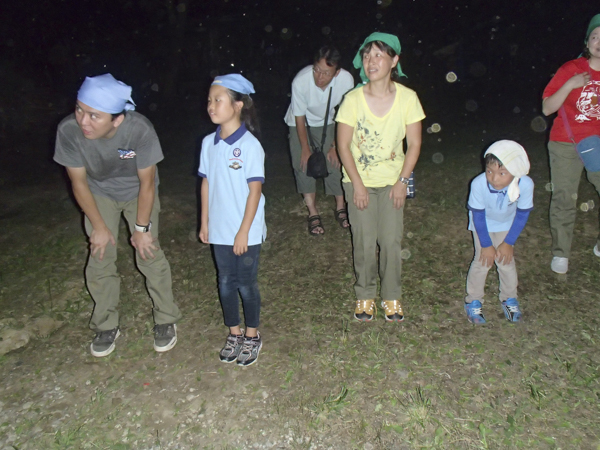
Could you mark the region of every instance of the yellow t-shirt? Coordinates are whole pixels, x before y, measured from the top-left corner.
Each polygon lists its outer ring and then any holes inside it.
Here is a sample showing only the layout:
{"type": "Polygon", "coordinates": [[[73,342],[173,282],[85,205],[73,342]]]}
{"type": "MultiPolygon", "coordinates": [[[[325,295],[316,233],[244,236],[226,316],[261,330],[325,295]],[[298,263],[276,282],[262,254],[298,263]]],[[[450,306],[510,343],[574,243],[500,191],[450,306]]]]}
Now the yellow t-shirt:
{"type": "MultiPolygon", "coordinates": [[[[365,99],[362,86],[347,93],[340,107],[336,117],[336,121],[353,127],[354,131],[351,146],[351,151],[357,168],[365,187],[383,187],[395,184],[400,176],[404,161],[403,140],[406,134],[406,126],[424,119],[425,115],[416,93],[412,90],[398,83],[394,83],[396,88],[396,96],[392,107],[384,117],[377,117],[370,110],[365,99]]],[[[350,182],[349,176],[343,167],[344,182],[350,182]]]]}

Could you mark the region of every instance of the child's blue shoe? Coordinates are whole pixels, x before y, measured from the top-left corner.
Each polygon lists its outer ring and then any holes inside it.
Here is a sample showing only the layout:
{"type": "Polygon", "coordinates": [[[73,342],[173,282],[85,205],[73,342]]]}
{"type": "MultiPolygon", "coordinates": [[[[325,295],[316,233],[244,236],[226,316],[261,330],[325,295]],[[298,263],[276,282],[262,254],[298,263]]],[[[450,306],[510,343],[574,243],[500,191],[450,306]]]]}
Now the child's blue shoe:
{"type": "Polygon", "coordinates": [[[482,303],[478,300],[474,300],[470,303],[465,303],[464,306],[465,311],[466,311],[469,322],[476,324],[485,324],[486,322],[485,318],[482,313],[482,303]]]}
{"type": "Polygon", "coordinates": [[[516,298],[510,298],[505,301],[501,302],[501,303],[506,319],[511,322],[521,322],[522,318],[522,314],[519,307],[519,304],[516,298]]]}

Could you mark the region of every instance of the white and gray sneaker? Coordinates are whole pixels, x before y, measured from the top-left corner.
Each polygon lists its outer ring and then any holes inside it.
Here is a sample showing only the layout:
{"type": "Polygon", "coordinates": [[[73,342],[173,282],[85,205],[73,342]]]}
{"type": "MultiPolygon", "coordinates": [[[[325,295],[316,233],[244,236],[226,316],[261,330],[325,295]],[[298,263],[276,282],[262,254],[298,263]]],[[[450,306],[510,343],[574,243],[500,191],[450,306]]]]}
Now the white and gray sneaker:
{"type": "Polygon", "coordinates": [[[101,331],[97,332],[94,338],[90,347],[91,354],[96,357],[102,357],[107,356],[112,353],[115,348],[115,343],[116,339],[120,336],[120,332],[118,327],[110,330],[101,331]]]}
{"type": "Polygon", "coordinates": [[[554,256],[551,263],[551,268],[555,273],[562,274],[566,274],[568,270],[568,258],[554,256]]]}
{"type": "Polygon", "coordinates": [[[257,361],[260,351],[262,347],[262,340],[259,332],[256,337],[245,337],[243,343],[242,349],[240,353],[237,358],[237,365],[242,366],[248,366],[253,364],[257,361]]]}
{"type": "Polygon", "coordinates": [[[235,361],[238,357],[242,349],[244,341],[244,335],[242,329],[242,334],[236,335],[230,333],[227,337],[226,342],[224,346],[221,350],[219,354],[220,360],[225,363],[230,363],[235,361]]]}
{"type": "Polygon", "coordinates": [[[170,350],[176,345],[177,341],[177,337],[176,324],[157,324],[154,328],[154,347],[155,351],[160,352],[165,352],[170,350]]]}

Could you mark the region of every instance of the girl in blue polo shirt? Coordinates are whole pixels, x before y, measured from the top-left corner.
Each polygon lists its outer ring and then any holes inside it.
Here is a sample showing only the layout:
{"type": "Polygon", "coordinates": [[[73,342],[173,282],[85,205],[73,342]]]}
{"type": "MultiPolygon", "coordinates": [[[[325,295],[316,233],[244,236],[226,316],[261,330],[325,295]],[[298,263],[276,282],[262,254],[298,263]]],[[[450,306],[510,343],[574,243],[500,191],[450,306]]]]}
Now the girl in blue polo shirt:
{"type": "Polygon", "coordinates": [[[266,226],[264,216],[265,200],[261,190],[264,179],[264,150],[252,132],[258,132],[256,112],[250,94],[255,92],[252,83],[239,74],[230,74],[216,77],[210,87],[207,110],[212,122],[218,125],[216,132],[205,137],[202,143],[198,175],[202,178],[201,193],[201,225],[199,237],[202,242],[212,244],[217,267],[219,293],[225,324],[230,330],[225,345],[220,352],[220,360],[226,363],[236,362],[241,366],[247,366],[256,362],[263,343],[258,331],[261,299],[257,279],[261,245],[266,237],[266,226]],[[240,328],[239,303],[240,295],[242,300],[246,328],[245,332],[240,328]]]}

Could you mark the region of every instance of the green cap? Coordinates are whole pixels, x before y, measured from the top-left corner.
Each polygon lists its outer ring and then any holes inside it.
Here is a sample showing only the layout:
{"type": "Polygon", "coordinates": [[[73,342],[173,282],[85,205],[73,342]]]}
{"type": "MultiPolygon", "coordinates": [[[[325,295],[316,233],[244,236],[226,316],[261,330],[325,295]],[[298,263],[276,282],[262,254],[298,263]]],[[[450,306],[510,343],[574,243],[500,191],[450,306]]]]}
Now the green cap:
{"type": "Polygon", "coordinates": [[[588,27],[584,44],[587,45],[587,42],[590,35],[595,28],[600,27],[600,14],[596,14],[591,20],[588,27]]]}
{"type": "MultiPolygon", "coordinates": [[[[374,32],[366,38],[360,47],[353,61],[353,65],[356,69],[360,68],[360,76],[363,83],[367,83],[369,81],[364,71],[364,67],[362,63],[361,51],[369,42],[379,41],[389,45],[399,56],[401,52],[401,47],[399,39],[394,35],[386,33],[374,32]]],[[[399,61],[397,65],[398,75],[407,77],[406,76],[401,69],[399,61]]]]}

